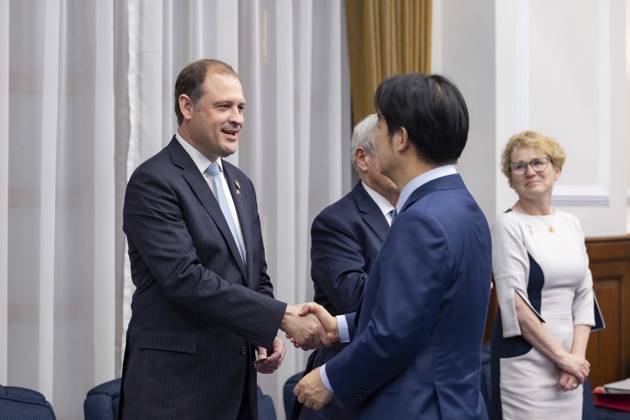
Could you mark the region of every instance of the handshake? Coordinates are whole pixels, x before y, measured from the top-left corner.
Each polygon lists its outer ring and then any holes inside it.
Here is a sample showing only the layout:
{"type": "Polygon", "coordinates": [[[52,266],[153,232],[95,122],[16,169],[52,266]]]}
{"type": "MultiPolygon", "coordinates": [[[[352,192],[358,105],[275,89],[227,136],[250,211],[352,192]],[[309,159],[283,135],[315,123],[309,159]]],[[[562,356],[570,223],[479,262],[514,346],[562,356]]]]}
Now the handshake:
{"type": "Polygon", "coordinates": [[[280,329],[284,331],[294,346],[306,350],[310,350],[316,348],[328,347],[339,341],[339,334],[336,316],[332,316],[325,308],[318,304],[313,302],[294,305],[287,305],[284,316],[281,322],[280,329]]]}

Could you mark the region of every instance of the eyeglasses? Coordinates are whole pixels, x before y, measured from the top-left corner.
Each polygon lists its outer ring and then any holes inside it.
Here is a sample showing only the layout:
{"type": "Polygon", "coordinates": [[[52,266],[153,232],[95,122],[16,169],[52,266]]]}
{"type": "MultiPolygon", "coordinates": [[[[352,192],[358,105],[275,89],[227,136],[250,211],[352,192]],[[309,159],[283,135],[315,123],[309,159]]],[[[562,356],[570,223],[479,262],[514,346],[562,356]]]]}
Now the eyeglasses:
{"type": "Polygon", "coordinates": [[[536,173],[540,173],[545,171],[551,159],[547,156],[540,158],[536,158],[528,162],[523,161],[511,162],[510,164],[510,168],[513,173],[517,175],[522,175],[526,173],[528,166],[531,166],[536,173]]]}

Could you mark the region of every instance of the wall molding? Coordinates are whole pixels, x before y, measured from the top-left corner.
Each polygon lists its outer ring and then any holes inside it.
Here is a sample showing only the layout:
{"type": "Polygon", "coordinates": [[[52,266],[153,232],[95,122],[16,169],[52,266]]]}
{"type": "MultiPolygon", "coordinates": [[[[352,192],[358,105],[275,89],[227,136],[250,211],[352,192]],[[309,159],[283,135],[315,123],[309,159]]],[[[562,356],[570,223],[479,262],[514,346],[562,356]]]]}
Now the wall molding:
{"type": "Polygon", "coordinates": [[[610,193],[608,189],[601,185],[555,185],[554,192],[552,198],[552,202],[554,206],[587,207],[606,207],[610,206],[610,193]]]}
{"type": "MultiPolygon", "coordinates": [[[[557,185],[554,190],[553,199],[553,204],[557,206],[586,207],[610,207],[611,171],[610,162],[613,138],[610,97],[612,88],[610,75],[611,71],[611,0],[598,1],[597,17],[598,21],[597,39],[597,78],[598,92],[596,121],[593,122],[598,125],[598,142],[596,179],[594,184],[567,185],[557,185]]],[[[530,6],[527,0],[517,0],[514,12],[514,49],[522,53],[515,55],[516,63],[513,74],[515,83],[514,114],[517,131],[528,129],[531,125],[529,112],[532,105],[530,101],[530,47],[529,43],[530,33],[530,6]]],[[[630,206],[630,189],[626,200],[630,206]]]]}

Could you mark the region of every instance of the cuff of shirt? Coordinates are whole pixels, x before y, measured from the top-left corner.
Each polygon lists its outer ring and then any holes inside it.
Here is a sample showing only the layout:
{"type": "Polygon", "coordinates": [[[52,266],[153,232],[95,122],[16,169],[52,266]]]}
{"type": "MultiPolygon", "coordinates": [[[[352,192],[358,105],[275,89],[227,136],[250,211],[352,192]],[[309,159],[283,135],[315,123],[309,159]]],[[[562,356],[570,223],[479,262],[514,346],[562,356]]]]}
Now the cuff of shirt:
{"type": "Polygon", "coordinates": [[[348,326],[346,318],[344,315],[338,315],[337,317],[336,315],[337,322],[340,341],[340,342],[345,343],[350,342],[350,339],[348,326]]]}
{"type": "Polygon", "coordinates": [[[321,366],[319,371],[321,380],[326,389],[331,392],[334,393],[326,373],[326,364],[325,364],[321,366]]]}

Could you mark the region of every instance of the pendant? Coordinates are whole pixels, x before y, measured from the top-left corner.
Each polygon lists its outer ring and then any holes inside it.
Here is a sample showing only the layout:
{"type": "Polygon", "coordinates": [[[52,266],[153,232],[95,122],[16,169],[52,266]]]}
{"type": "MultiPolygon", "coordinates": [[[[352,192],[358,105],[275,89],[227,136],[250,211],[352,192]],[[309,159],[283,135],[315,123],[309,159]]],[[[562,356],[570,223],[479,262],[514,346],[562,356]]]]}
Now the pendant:
{"type": "Polygon", "coordinates": [[[556,231],[555,227],[551,226],[549,227],[548,228],[549,232],[553,234],[553,233],[557,232],[556,231]]]}

